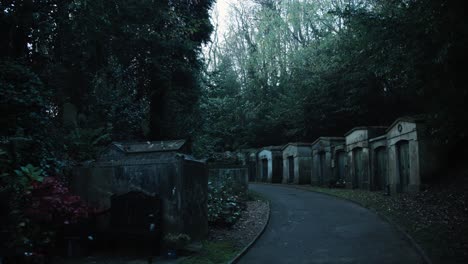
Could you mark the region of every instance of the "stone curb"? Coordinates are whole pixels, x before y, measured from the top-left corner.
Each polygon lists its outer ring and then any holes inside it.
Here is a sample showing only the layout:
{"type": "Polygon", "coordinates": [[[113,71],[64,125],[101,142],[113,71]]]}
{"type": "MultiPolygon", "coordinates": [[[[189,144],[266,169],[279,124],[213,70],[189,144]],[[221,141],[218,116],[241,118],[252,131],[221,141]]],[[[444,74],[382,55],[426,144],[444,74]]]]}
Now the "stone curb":
{"type": "Polygon", "coordinates": [[[432,262],[420,245],[401,227],[392,220],[386,216],[371,208],[369,208],[358,202],[347,198],[337,196],[327,193],[311,190],[305,187],[291,185],[277,184],[268,184],[271,185],[278,185],[312,192],[325,195],[343,200],[353,203],[368,210],[377,215],[377,216],[391,225],[397,230],[404,239],[408,241],[411,245],[423,259],[426,264],[432,264],[432,262]]]}
{"type": "Polygon", "coordinates": [[[268,202],[268,212],[267,219],[264,224],[261,230],[252,241],[239,252],[231,261],[227,262],[229,264],[233,264],[238,262],[241,257],[245,255],[252,246],[254,245],[264,232],[270,220],[271,212],[271,206],[270,201],[266,201],[268,202]]]}

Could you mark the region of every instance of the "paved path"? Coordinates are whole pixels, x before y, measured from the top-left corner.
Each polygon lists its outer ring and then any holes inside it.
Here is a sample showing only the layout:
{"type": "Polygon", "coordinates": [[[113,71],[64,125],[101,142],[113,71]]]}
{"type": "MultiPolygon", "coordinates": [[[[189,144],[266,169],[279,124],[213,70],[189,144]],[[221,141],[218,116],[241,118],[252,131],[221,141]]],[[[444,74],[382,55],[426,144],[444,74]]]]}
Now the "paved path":
{"type": "Polygon", "coordinates": [[[322,194],[276,185],[261,185],[251,184],[250,189],[263,194],[271,200],[271,218],[266,230],[254,246],[242,257],[238,263],[258,264],[289,263],[293,264],[310,263],[358,263],[381,264],[387,263],[404,264],[413,264],[424,263],[422,259],[406,240],[389,224],[373,213],[353,203],[322,194]]]}

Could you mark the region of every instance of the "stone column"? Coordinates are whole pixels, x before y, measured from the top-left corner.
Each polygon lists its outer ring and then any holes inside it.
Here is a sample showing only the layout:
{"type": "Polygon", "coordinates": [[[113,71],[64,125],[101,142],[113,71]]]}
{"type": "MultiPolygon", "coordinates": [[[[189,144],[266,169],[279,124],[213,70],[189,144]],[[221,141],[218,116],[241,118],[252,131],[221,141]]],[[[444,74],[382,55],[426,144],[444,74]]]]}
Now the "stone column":
{"type": "Polygon", "coordinates": [[[319,174],[320,162],[318,153],[319,152],[314,150],[313,153],[312,160],[311,179],[311,184],[315,186],[319,185],[318,184],[318,178],[319,174]]]}
{"type": "Polygon", "coordinates": [[[271,183],[272,182],[273,170],[273,159],[271,155],[269,158],[268,156],[268,169],[267,182],[271,183]]]}
{"type": "Polygon", "coordinates": [[[283,171],[282,176],[281,183],[286,184],[287,182],[288,176],[289,178],[289,166],[287,157],[283,157],[283,171]]]}

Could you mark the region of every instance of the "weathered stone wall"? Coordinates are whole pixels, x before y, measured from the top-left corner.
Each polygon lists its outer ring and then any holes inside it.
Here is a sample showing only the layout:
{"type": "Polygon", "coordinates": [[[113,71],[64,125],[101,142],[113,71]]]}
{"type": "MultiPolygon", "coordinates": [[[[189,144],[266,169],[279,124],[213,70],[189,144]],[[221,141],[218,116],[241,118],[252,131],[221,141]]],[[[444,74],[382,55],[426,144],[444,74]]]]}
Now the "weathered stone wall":
{"type": "Polygon", "coordinates": [[[348,165],[349,172],[348,170],[347,188],[354,188],[369,189],[370,184],[369,175],[370,165],[369,160],[370,158],[369,153],[368,134],[368,130],[356,130],[346,136],[346,145],[348,156],[348,165]]]}
{"type": "Polygon", "coordinates": [[[310,184],[310,178],[312,167],[312,153],[310,144],[300,143],[302,144],[290,144],[286,146],[283,150],[283,178],[282,183],[305,184],[310,184]],[[293,180],[290,183],[290,171],[289,158],[292,157],[294,164],[293,180]]]}
{"type": "Polygon", "coordinates": [[[346,148],[348,155],[348,169],[347,188],[357,188],[370,190],[372,186],[371,179],[371,155],[369,147],[369,139],[373,137],[379,136],[385,133],[385,127],[357,127],[345,134],[346,142],[346,148]]]}
{"type": "Polygon", "coordinates": [[[346,184],[347,188],[352,188],[369,189],[369,148],[363,148],[357,147],[347,152],[348,154],[348,170],[346,184]],[[360,169],[357,169],[357,166],[360,166],[360,169]]]}
{"type": "Polygon", "coordinates": [[[312,147],[312,167],[311,180],[311,184],[317,186],[323,186],[328,180],[331,176],[331,158],[330,151],[329,142],[322,140],[317,140],[312,147]]]}
{"type": "Polygon", "coordinates": [[[282,179],[283,170],[282,165],[283,167],[283,162],[282,155],[281,151],[271,150],[263,150],[258,153],[258,157],[259,161],[257,166],[260,168],[260,173],[262,180],[267,182],[274,183],[281,183],[282,179]],[[265,173],[263,163],[265,159],[267,163],[267,170],[265,173]],[[267,177],[264,180],[263,174],[264,176],[266,172],[267,177]]]}
{"type": "Polygon", "coordinates": [[[209,169],[209,181],[215,186],[219,186],[226,182],[229,178],[235,184],[234,188],[238,188],[246,193],[248,189],[248,168],[241,166],[232,165],[226,164],[210,164],[209,169]]]}
{"type": "Polygon", "coordinates": [[[176,154],[171,158],[167,157],[159,160],[131,160],[100,162],[93,163],[88,166],[77,167],[73,169],[71,181],[71,190],[82,197],[90,206],[103,210],[110,208],[110,197],[115,194],[122,194],[132,191],[140,191],[149,195],[158,195],[162,202],[162,225],[163,233],[186,233],[194,239],[203,239],[207,233],[207,188],[208,180],[206,164],[202,162],[185,159],[185,156],[176,154]]]}
{"type": "Polygon", "coordinates": [[[388,174],[390,187],[392,192],[418,192],[425,183],[436,173],[440,172],[441,166],[440,155],[446,151],[435,144],[427,130],[423,119],[413,118],[400,118],[394,122],[387,132],[388,160],[388,174]],[[402,164],[406,165],[404,161],[402,163],[400,148],[406,144],[408,154],[407,169],[402,171],[402,164]],[[408,183],[402,183],[402,172],[407,170],[409,175],[409,179],[408,183]]]}
{"type": "Polygon", "coordinates": [[[182,175],[184,175],[182,186],[182,198],[181,219],[183,219],[183,223],[182,227],[185,233],[191,235],[191,237],[200,238],[205,238],[208,232],[208,211],[207,207],[208,195],[208,173],[206,164],[191,160],[187,160],[183,163],[182,170],[183,168],[182,175]]]}
{"type": "Polygon", "coordinates": [[[335,147],[344,145],[344,138],[332,137],[321,137],[314,142],[312,146],[312,165],[311,180],[311,184],[321,186],[328,185],[330,181],[338,179],[338,173],[335,168],[336,157],[335,156],[335,147]]]}
{"type": "Polygon", "coordinates": [[[419,145],[420,143],[418,139],[417,126],[415,122],[410,122],[401,120],[403,121],[398,121],[391,127],[387,133],[388,159],[388,164],[389,182],[392,193],[397,192],[415,192],[419,190],[421,182],[420,159],[419,145]],[[409,181],[406,187],[401,182],[400,167],[402,162],[400,161],[398,152],[399,148],[403,144],[408,144],[409,166],[409,181]]]}

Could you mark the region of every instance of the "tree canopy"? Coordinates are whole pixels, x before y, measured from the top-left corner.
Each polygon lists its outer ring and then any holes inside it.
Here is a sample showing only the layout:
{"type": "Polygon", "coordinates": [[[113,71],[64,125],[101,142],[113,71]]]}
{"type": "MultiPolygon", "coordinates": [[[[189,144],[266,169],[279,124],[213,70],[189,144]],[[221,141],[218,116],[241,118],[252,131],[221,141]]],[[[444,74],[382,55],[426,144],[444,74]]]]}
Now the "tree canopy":
{"type": "Polygon", "coordinates": [[[204,111],[202,132],[200,137],[201,147],[222,150],[280,144],[290,141],[312,141],[321,136],[341,136],[354,126],[371,125],[389,125],[395,118],[406,115],[423,114],[427,117],[431,134],[441,142],[455,145],[466,141],[466,84],[462,63],[466,61],[467,21],[463,14],[462,1],[434,0],[395,0],[389,1],[367,0],[358,1],[314,0],[287,1],[269,0],[250,0],[231,7],[231,17],[228,31],[222,41],[214,41],[206,54],[208,64],[204,91],[201,106],[214,111],[204,111]],[[208,147],[205,142],[213,142],[208,147]]]}
{"type": "MultiPolygon", "coordinates": [[[[76,0],[70,1],[29,0],[25,1],[0,1],[0,65],[1,69],[0,78],[2,97],[1,109],[4,114],[1,119],[2,125],[1,135],[5,137],[18,136],[34,137],[42,132],[50,136],[52,127],[59,130],[66,127],[62,117],[67,115],[64,104],[72,104],[76,109],[76,125],[71,129],[105,129],[114,140],[134,140],[190,137],[196,117],[196,106],[200,93],[199,84],[200,56],[201,44],[209,40],[212,28],[208,15],[213,0],[147,1],[100,1],[76,0]]],[[[64,135],[61,130],[56,135],[64,135]]]]}
{"type": "Polygon", "coordinates": [[[200,96],[201,45],[209,40],[212,27],[208,14],[214,0],[59,0],[0,0],[0,159],[0,228],[1,238],[0,248],[10,250],[13,254],[35,252],[50,253],[57,233],[67,221],[73,221],[86,215],[90,210],[75,196],[71,195],[67,188],[67,170],[79,162],[96,158],[100,149],[111,141],[142,141],[192,137],[198,116],[197,103],[200,96]]]}

